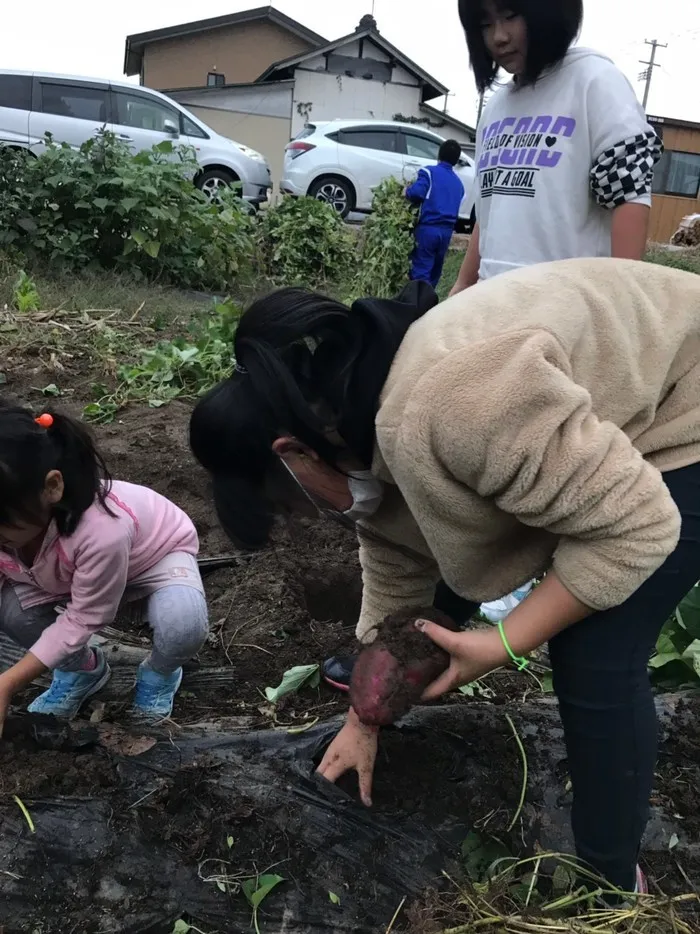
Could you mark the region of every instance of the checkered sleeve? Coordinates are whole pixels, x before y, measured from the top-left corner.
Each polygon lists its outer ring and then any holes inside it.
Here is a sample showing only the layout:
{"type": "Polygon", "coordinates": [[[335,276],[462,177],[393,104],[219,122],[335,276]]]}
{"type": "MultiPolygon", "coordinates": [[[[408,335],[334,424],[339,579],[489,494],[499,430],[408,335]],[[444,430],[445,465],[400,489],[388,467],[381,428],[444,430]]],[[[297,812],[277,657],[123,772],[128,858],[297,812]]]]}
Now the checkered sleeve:
{"type": "Polygon", "coordinates": [[[601,207],[612,209],[628,202],[650,195],[653,177],[653,171],[663,152],[663,145],[657,134],[652,130],[648,130],[608,148],[596,160],[591,170],[590,179],[593,197],[601,207]]]}

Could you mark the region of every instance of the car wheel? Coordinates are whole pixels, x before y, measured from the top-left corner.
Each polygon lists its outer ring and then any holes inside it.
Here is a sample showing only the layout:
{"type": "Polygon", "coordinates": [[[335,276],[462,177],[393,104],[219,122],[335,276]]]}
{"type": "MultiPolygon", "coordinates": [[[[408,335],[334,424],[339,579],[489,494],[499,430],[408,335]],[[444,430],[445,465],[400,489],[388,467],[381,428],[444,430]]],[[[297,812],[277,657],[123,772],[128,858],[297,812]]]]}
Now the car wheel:
{"type": "Polygon", "coordinates": [[[355,193],[349,182],[339,177],[323,177],[313,182],[308,191],[308,195],[318,200],[330,204],[343,219],[354,209],[355,193]]]}
{"type": "Polygon", "coordinates": [[[214,168],[203,171],[196,177],[195,182],[196,187],[211,200],[216,200],[222,189],[227,188],[239,180],[234,174],[223,169],[214,168]]]}

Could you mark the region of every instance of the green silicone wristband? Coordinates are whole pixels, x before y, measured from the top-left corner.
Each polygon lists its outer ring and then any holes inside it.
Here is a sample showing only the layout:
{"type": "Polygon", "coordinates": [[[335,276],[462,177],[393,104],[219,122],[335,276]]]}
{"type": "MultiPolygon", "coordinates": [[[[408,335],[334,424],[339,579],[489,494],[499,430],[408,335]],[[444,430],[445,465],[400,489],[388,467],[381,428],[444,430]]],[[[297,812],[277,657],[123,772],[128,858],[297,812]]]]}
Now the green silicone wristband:
{"type": "Polygon", "coordinates": [[[503,622],[498,622],[498,629],[504,646],[509,656],[516,666],[518,671],[522,671],[529,665],[529,661],[524,657],[517,656],[513,651],[508,641],[504,631],[503,622]]]}

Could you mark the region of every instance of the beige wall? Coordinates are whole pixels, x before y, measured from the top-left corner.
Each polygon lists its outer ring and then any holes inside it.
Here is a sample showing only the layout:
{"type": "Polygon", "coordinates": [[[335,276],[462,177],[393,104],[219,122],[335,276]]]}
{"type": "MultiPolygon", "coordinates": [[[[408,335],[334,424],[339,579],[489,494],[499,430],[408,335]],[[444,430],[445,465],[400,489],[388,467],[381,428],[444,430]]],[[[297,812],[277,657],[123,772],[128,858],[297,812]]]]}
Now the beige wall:
{"type": "Polygon", "coordinates": [[[277,193],[283,169],[285,147],[289,141],[290,118],[283,118],[246,114],[191,105],[187,105],[189,110],[214,130],[222,135],[251,147],[266,156],[270,164],[274,185],[274,193],[277,193]]]}
{"type": "Polygon", "coordinates": [[[252,22],[205,32],[190,36],[159,41],[145,47],[143,61],[143,84],[154,89],[162,90],[205,86],[208,72],[215,71],[225,75],[226,84],[252,83],[274,62],[308,51],[311,47],[307,42],[273,23],[265,22],[252,22]]]}
{"type": "MultiPolygon", "coordinates": [[[[649,239],[655,242],[667,243],[677,230],[683,217],[695,213],[700,213],[700,196],[696,199],[657,194],[653,194],[649,239]]],[[[665,126],[663,136],[665,149],[700,154],[700,131],[684,128],[665,126]]]]}

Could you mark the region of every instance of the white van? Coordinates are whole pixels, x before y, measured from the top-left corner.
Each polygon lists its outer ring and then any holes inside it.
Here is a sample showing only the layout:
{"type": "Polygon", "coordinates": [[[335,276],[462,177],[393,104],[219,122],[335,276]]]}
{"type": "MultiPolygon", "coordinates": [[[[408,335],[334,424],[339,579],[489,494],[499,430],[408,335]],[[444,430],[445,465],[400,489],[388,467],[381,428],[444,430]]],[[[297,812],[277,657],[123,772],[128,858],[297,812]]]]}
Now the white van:
{"type": "Polygon", "coordinates": [[[193,180],[199,189],[211,196],[222,186],[241,182],[243,198],[255,206],[266,200],[272,184],[270,168],[264,156],[244,145],[217,134],[176,102],[154,90],[121,82],[29,72],[0,70],[0,145],[26,149],[38,155],[44,148],[45,133],[51,133],[56,142],[65,142],[77,148],[104,127],[137,152],[166,140],[193,147],[201,170],[193,180]]]}

